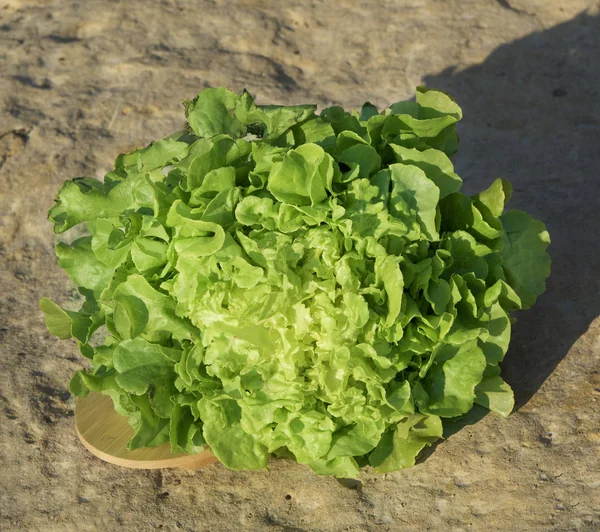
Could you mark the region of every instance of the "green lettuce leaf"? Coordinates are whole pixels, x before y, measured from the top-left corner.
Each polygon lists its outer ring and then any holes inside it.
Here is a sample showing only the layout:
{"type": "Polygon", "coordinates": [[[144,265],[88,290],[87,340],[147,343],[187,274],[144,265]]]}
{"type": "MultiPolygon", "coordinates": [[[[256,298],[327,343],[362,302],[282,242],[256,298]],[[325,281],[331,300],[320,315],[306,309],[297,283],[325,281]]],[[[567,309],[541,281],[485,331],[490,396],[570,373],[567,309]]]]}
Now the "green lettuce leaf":
{"type": "Polygon", "coordinates": [[[500,368],[497,366],[487,366],[483,376],[483,380],[476,386],[476,397],[475,402],[480,405],[505,417],[511,413],[514,407],[514,395],[512,390],[508,384],[500,377],[500,368]]]}
{"type": "Polygon", "coordinates": [[[502,252],[503,266],[507,281],[517,294],[523,303],[523,308],[529,308],[534,304],[538,296],[544,292],[546,287],[545,282],[550,273],[550,256],[545,252],[551,240],[544,224],[522,211],[513,210],[506,213],[501,218],[504,230],[503,239],[504,243],[502,252]]]}
{"type": "Polygon", "coordinates": [[[297,205],[308,205],[320,203],[327,198],[327,188],[330,188],[334,173],[332,158],[319,146],[315,144],[305,144],[294,150],[289,151],[281,161],[274,162],[268,180],[267,188],[276,199],[282,202],[297,205]]]}
{"type": "Polygon", "coordinates": [[[462,415],[470,410],[475,399],[475,388],[481,381],[486,365],[486,360],[482,351],[475,342],[471,341],[458,346],[447,344],[443,344],[431,354],[433,362],[429,370],[423,380],[416,384],[418,393],[415,398],[420,411],[424,413],[445,417],[454,417],[462,415]]]}
{"type": "Polygon", "coordinates": [[[413,466],[417,458],[423,449],[439,440],[442,436],[443,429],[441,419],[436,416],[418,414],[407,418],[396,425],[394,430],[385,433],[380,441],[379,445],[369,454],[369,462],[378,473],[385,473],[413,466]]]}

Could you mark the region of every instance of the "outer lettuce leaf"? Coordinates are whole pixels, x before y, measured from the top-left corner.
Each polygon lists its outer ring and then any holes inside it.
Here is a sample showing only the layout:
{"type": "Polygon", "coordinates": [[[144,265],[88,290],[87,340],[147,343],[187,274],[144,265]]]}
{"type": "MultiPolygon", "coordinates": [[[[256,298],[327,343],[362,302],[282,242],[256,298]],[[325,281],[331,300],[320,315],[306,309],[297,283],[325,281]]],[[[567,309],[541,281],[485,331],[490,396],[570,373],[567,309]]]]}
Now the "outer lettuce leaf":
{"type": "Polygon", "coordinates": [[[253,98],[246,90],[239,96],[233,92],[224,88],[205,89],[192,101],[185,102],[186,116],[189,126],[198,137],[209,138],[222,134],[232,137],[241,137],[248,133],[259,134],[263,139],[274,140],[280,137],[293,126],[303,122],[315,114],[316,105],[284,106],[255,106],[253,98]]]}
{"type": "Polygon", "coordinates": [[[108,218],[117,216],[126,211],[134,211],[143,207],[153,208],[154,192],[151,183],[145,178],[144,174],[134,174],[130,179],[118,182],[102,184],[93,178],[77,178],[71,181],[66,181],[59,192],[56,200],[56,204],[48,213],[49,220],[54,223],[54,229],[55,233],[61,233],[82,222],[91,221],[100,218],[108,218]]]}
{"type": "Polygon", "coordinates": [[[117,171],[122,170],[126,173],[132,173],[148,171],[156,169],[160,169],[182,159],[187,155],[189,148],[189,144],[173,138],[182,136],[180,132],[169,137],[152,143],[145,148],[137,150],[128,154],[121,154],[117,159],[115,165],[117,171]]]}
{"type": "Polygon", "coordinates": [[[224,88],[216,88],[203,90],[194,100],[185,103],[186,113],[186,118],[191,129],[198,137],[209,138],[221,134],[225,134],[235,137],[243,136],[245,129],[243,123],[235,116],[235,110],[238,99],[237,94],[224,88]]]}
{"type": "Polygon", "coordinates": [[[173,386],[174,380],[173,369],[174,361],[178,360],[180,353],[176,350],[166,348],[146,341],[139,337],[132,340],[125,340],[119,343],[114,351],[113,360],[114,367],[117,372],[116,381],[119,386],[129,393],[140,395],[145,394],[151,385],[157,387],[168,386],[173,386]]]}
{"type": "Polygon", "coordinates": [[[359,475],[360,469],[355,459],[350,457],[337,457],[330,460],[321,459],[313,461],[309,465],[314,472],[321,475],[330,475],[342,478],[353,478],[359,475]]]}
{"type": "Polygon", "coordinates": [[[478,201],[487,207],[492,215],[497,217],[501,216],[512,194],[512,186],[508,181],[499,178],[495,180],[489,188],[475,196],[478,201]]]}
{"type": "Polygon", "coordinates": [[[476,403],[489,409],[505,417],[511,413],[514,407],[514,395],[512,390],[508,384],[499,376],[500,370],[498,366],[487,366],[483,376],[483,380],[476,386],[476,403]]]}
{"type": "Polygon", "coordinates": [[[454,172],[454,168],[449,158],[441,151],[434,149],[428,149],[421,151],[392,144],[391,147],[394,153],[397,162],[416,166],[423,170],[429,179],[433,181],[440,191],[440,199],[450,194],[459,190],[462,183],[461,178],[454,172]]]}
{"type": "Polygon", "coordinates": [[[63,309],[48,298],[42,298],[40,301],[40,308],[45,314],[46,326],[50,333],[59,338],[64,339],[75,338],[81,344],[87,344],[94,331],[99,327],[102,322],[103,317],[101,312],[96,305],[96,302],[89,299],[79,312],[68,311],[63,309]]]}
{"type": "Polygon", "coordinates": [[[92,237],[82,237],[74,241],[70,246],[63,243],[58,243],[55,250],[57,255],[59,264],[67,273],[73,282],[79,286],[91,291],[98,297],[101,293],[108,285],[114,274],[114,269],[98,260],[92,249],[92,237]]]}
{"type": "Polygon", "coordinates": [[[543,223],[534,219],[525,212],[514,210],[506,213],[501,218],[504,230],[503,240],[504,244],[502,252],[503,266],[507,281],[518,295],[523,304],[523,308],[529,308],[534,304],[538,296],[544,292],[546,287],[545,282],[550,273],[550,258],[546,251],[551,239],[543,223]]]}
{"type": "Polygon", "coordinates": [[[133,338],[143,333],[150,334],[158,332],[164,332],[177,339],[190,339],[196,335],[196,329],[186,320],[175,315],[175,309],[176,305],[174,300],[166,295],[155,290],[144,277],[138,274],[134,274],[129,276],[125,282],[121,283],[113,293],[112,300],[115,304],[114,311],[118,329],[124,339],[133,338]]]}
{"type": "Polygon", "coordinates": [[[319,146],[315,144],[306,144],[287,153],[281,161],[273,164],[268,180],[267,188],[276,199],[282,202],[297,205],[305,205],[318,204],[327,198],[327,188],[330,188],[334,173],[333,162],[330,156],[319,146]]]}
{"type": "Polygon", "coordinates": [[[430,148],[440,150],[450,157],[458,150],[458,139],[455,129],[455,125],[462,117],[462,112],[460,108],[452,98],[443,92],[422,87],[417,87],[416,101],[399,102],[390,106],[391,115],[382,125],[381,136],[388,140],[393,140],[395,144],[400,144],[408,148],[416,148],[420,150],[426,150],[430,148]]]}
{"type": "Polygon", "coordinates": [[[392,164],[389,168],[391,172],[392,188],[390,199],[390,212],[399,219],[408,221],[414,218],[418,225],[414,230],[418,232],[422,232],[427,239],[438,240],[438,234],[436,220],[436,209],[439,199],[440,190],[426,175],[418,166],[399,164],[392,164]]]}
{"type": "Polygon", "coordinates": [[[384,430],[383,423],[377,423],[372,420],[366,419],[355,424],[344,427],[335,433],[333,437],[331,447],[328,453],[329,457],[347,456],[345,457],[361,456],[368,453],[374,449],[378,443],[384,430]]]}
{"type": "Polygon", "coordinates": [[[419,414],[407,418],[397,424],[394,430],[383,435],[378,446],[369,456],[369,462],[378,473],[385,473],[413,466],[418,455],[425,447],[434,443],[442,437],[443,429],[441,419],[436,416],[428,416],[419,414]]]}
{"type": "Polygon", "coordinates": [[[135,432],[133,437],[128,444],[128,449],[133,450],[142,447],[154,447],[166,443],[169,439],[169,420],[158,416],[152,408],[149,397],[146,395],[137,396],[133,395],[129,397],[133,403],[137,406],[138,410],[130,415],[129,422],[135,432]]]}
{"type": "Polygon", "coordinates": [[[253,436],[244,432],[240,425],[241,409],[235,400],[225,399],[218,401],[212,401],[208,399],[202,399],[199,403],[200,412],[203,422],[203,434],[204,438],[217,458],[230,469],[262,469],[267,465],[268,455],[266,447],[255,440],[253,436]]]}
{"type": "Polygon", "coordinates": [[[416,385],[416,402],[421,412],[444,417],[457,417],[469,411],[475,399],[475,388],[481,381],[486,365],[486,360],[482,351],[475,342],[471,341],[458,346],[443,344],[432,353],[433,362],[424,379],[416,385]]]}
{"type": "Polygon", "coordinates": [[[172,452],[186,452],[190,454],[195,454],[204,450],[206,443],[202,435],[202,429],[201,424],[197,422],[189,407],[176,404],[171,411],[170,426],[170,441],[172,452]]]}
{"type": "Polygon", "coordinates": [[[480,341],[479,344],[485,356],[487,363],[495,365],[502,361],[508,349],[510,340],[511,328],[510,318],[504,308],[498,303],[494,303],[489,312],[489,321],[487,322],[488,334],[484,342],[480,341]]]}

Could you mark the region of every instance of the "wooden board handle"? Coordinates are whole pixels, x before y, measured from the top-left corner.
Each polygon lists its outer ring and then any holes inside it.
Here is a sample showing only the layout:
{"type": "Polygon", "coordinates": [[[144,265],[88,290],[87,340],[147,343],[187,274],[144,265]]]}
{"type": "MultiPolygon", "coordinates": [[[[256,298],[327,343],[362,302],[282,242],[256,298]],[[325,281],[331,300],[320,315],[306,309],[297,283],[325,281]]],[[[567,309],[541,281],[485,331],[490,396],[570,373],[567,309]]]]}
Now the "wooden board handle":
{"type": "Polygon", "coordinates": [[[126,448],[128,441],[133,437],[134,432],[127,422],[127,417],[116,414],[110,397],[91,391],[87,397],[77,399],[75,414],[75,423],[78,436],[85,447],[93,454],[106,462],[125,467],[141,469],[175,468],[198,469],[218,461],[216,457],[208,450],[192,455],[184,453],[172,454],[169,443],[154,447],[138,449],[130,451],[126,448]]]}

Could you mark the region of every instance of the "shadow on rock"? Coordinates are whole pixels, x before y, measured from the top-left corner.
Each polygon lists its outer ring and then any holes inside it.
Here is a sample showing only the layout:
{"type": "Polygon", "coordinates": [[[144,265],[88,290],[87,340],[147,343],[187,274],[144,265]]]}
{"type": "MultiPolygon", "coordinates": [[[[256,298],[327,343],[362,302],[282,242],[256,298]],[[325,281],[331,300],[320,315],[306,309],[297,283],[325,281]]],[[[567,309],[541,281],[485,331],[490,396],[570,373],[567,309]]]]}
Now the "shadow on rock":
{"type": "Polygon", "coordinates": [[[546,292],[531,310],[518,314],[509,351],[503,365],[503,374],[515,391],[517,408],[524,406],[600,312],[599,282],[600,276],[600,251],[597,224],[600,202],[600,17],[582,13],[570,21],[499,47],[480,65],[461,71],[452,68],[424,78],[425,85],[450,92],[463,109],[465,118],[460,125],[461,145],[455,161],[458,173],[463,177],[465,193],[471,194],[486,188],[495,177],[503,177],[513,182],[514,190],[509,208],[524,210],[545,222],[553,240],[549,250],[553,262],[546,292]]]}

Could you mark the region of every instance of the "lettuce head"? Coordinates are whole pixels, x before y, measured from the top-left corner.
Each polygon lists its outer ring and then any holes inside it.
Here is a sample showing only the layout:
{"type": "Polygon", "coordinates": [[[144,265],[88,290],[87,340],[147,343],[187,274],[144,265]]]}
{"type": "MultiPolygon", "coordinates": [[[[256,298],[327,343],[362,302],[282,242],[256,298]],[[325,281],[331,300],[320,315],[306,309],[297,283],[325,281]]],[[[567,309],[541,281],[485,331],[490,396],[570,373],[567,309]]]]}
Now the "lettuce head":
{"type": "Polygon", "coordinates": [[[455,126],[462,116],[461,108],[447,94],[419,86],[415,101],[396,103],[381,112],[368,102],[359,112],[330,107],[317,114],[315,105],[258,106],[247,91],[239,95],[224,88],[207,89],[185,104],[186,129],[118,158],[103,182],[86,177],[65,181],[48,216],[58,234],[85,223],[85,236],[56,246],[57,260],[78,287],[84,302],[79,312],[64,310],[46,297],[41,302],[49,331],[62,339],[74,338],[92,367],[74,374],[69,390],[79,397],[93,390],[110,396],[118,413],[128,416],[134,432],[129,449],[170,443],[173,452],[197,453],[207,448],[229,469],[265,469],[272,454],[291,458],[321,474],[353,478],[365,464],[383,473],[412,466],[421,451],[442,437],[444,423],[466,414],[477,403],[506,417],[513,407],[513,392],[500,376],[499,366],[510,344],[511,312],[530,307],[544,290],[550,267],[546,226],[524,212],[504,209],[511,194],[511,184],[499,178],[475,197],[464,195],[450,158],[459,147],[455,126]]]}

